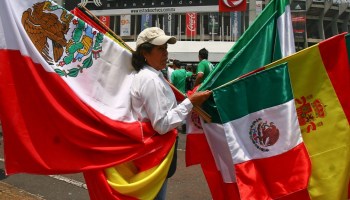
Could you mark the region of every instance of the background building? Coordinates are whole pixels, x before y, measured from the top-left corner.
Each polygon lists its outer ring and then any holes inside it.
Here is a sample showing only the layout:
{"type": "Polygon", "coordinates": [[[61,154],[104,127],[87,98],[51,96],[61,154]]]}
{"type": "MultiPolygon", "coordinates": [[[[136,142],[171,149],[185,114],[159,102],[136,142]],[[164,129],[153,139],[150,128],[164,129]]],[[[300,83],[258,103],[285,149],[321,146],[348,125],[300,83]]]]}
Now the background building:
{"type": "MultiPolygon", "coordinates": [[[[167,34],[176,36],[179,42],[175,45],[169,45],[169,57],[178,59],[184,62],[198,62],[197,52],[204,47],[210,51],[209,60],[215,62],[219,62],[220,60],[247,28],[251,24],[264,8],[270,0],[247,0],[247,9],[243,12],[226,12],[222,13],[218,12],[218,0],[76,0],[62,1],[61,4],[70,11],[80,3],[90,10],[93,14],[99,17],[103,21],[117,34],[132,47],[134,48],[137,35],[145,28],[151,26],[157,26],[163,29],[167,34]]],[[[349,4],[350,0],[291,0],[291,5],[293,26],[297,50],[302,49],[342,32],[348,32],[349,28],[350,13],[349,4]]]]}

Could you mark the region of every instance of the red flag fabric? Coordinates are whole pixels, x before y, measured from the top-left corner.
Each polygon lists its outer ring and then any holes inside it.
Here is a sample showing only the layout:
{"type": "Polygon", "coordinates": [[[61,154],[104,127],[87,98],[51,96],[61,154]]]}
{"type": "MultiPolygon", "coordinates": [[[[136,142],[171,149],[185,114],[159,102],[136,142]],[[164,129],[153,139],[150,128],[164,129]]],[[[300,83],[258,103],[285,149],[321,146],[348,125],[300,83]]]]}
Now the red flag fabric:
{"type": "Polygon", "coordinates": [[[348,90],[345,88],[350,88],[350,81],[349,83],[350,77],[349,66],[344,59],[334,59],[340,57],[340,53],[343,57],[350,49],[349,46],[346,46],[345,40],[349,38],[349,34],[344,37],[345,33],[342,34],[334,37],[338,39],[332,39],[333,42],[329,42],[330,39],[323,41],[319,43],[319,49],[321,53],[323,62],[326,70],[335,92],[339,100],[345,114],[348,122],[350,123],[350,105],[349,101],[350,97],[350,92],[343,92],[348,90]],[[337,51],[329,50],[335,47],[333,46],[337,46],[337,51]]]}
{"type": "Polygon", "coordinates": [[[155,136],[150,124],[135,122],[129,123],[112,120],[93,109],[79,99],[76,95],[61,79],[57,74],[46,72],[40,64],[36,64],[28,57],[22,56],[18,51],[0,50],[0,59],[5,62],[1,65],[0,94],[2,101],[0,105],[2,126],[3,128],[6,160],[5,164],[7,173],[11,174],[20,172],[45,174],[64,173],[74,173],[94,169],[103,168],[141,157],[149,152],[153,152],[157,159],[148,164],[144,163],[143,167],[148,168],[159,162],[168,152],[176,138],[176,133],[155,136]]]}
{"type": "Polygon", "coordinates": [[[62,8],[49,1],[41,2],[31,1],[18,5],[14,2],[6,1],[1,12],[1,19],[8,18],[1,23],[0,32],[3,38],[0,43],[0,57],[3,62],[0,69],[1,73],[0,95],[2,99],[0,106],[0,115],[4,132],[5,160],[6,172],[10,174],[23,172],[45,174],[71,173],[104,168],[128,161],[137,160],[153,155],[153,159],[149,159],[139,167],[144,170],[150,168],[159,163],[168,153],[175,141],[176,135],[175,131],[161,136],[157,134],[148,123],[142,123],[133,119],[130,113],[130,102],[128,98],[129,91],[127,86],[132,78],[131,55],[129,51],[107,38],[102,34],[62,8]],[[37,19],[32,16],[43,9],[49,10],[37,19]],[[41,46],[49,40],[53,45],[41,46]],[[19,6],[14,12],[11,6],[19,6]],[[49,29],[52,24],[58,29],[49,29]],[[108,51],[114,51],[113,56],[109,55],[108,51]],[[70,49],[64,50],[64,44],[70,49]],[[52,48],[53,56],[48,48],[52,48]],[[59,17],[66,20],[59,21],[59,17]],[[118,84],[112,81],[117,80],[118,84]],[[71,31],[69,35],[66,31],[71,31]]]}
{"type": "MultiPolygon", "coordinates": [[[[186,141],[186,155],[185,153],[186,165],[188,167],[194,165],[200,164],[202,170],[207,182],[210,191],[212,196],[213,200],[239,200],[240,198],[238,190],[237,183],[233,182],[226,182],[223,180],[222,173],[219,171],[207,140],[202,128],[201,121],[197,113],[193,112],[187,117],[186,123],[186,134],[187,132],[186,141]]],[[[188,91],[187,95],[190,96],[197,90],[199,85],[192,90],[188,91]]]]}
{"type": "Polygon", "coordinates": [[[209,146],[206,140],[204,133],[188,133],[186,140],[186,166],[188,167],[192,165],[200,164],[201,167],[211,193],[213,200],[238,200],[240,199],[238,190],[237,183],[228,183],[224,182],[221,173],[217,168],[209,146]],[[195,146],[197,148],[188,148],[195,146]]]}

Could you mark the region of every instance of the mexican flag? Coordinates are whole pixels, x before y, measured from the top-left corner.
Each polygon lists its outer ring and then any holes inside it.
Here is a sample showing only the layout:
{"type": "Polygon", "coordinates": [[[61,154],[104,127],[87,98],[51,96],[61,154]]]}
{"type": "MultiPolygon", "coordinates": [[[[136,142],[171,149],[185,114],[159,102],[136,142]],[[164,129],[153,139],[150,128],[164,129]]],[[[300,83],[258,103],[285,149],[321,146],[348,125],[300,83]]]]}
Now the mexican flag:
{"type": "MultiPolygon", "coordinates": [[[[291,85],[294,97],[295,109],[303,140],[311,161],[311,173],[306,190],[294,193],[314,199],[347,199],[348,195],[350,156],[349,146],[350,142],[350,94],[346,91],[350,91],[350,73],[349,60],[346,40],[347,36],[344,34],[340,34],[285,58],[281,59],[262,68],[256,73],[262,73],[266,69],[270,70],[275,68],[284,63],[288,63],[288,70],[290,75],[291,85]]],[[[229,138],[230,134],[236,130],[241,130],[240,124],[236,124],[229,129],[225,127],[226,139],[227,144],[231,149],[235,147],[235,143],[229,138]]],[[[233,105],[225,107],[228,116],[234,115],[241,112],[242,108],[236,109],[231,109],[233,105]]],[[[246,99],[253,95],[250,90],[241,94],[240,98],[246,99]]],[[[220,120],[224,120],[228,117],[220,114],[220,120]]],[[[215,97],[216,102],[225,100],[215,97]]],[[[236,80],[226,84],[228,85],[235,84],[236,80]]],[[[272,86],[267,90],[275,90],[272,86]]],[[[254,87],[261,87],[257,83],[254,87]]],[[[236,178],[240,175],[236,171],[236,178]]],[[[222,90],[222,93],[231,92],[222,90]]],[[[255,99],[260,102],[260,97],[255,99]]],[[[238,100],[231,98],[233,102],[238,100]]],[[[244,105],[239,102],[237,104],[244,105]]]]}
{"type": "Polygon", "coordinates": [[[157,134],[149,123],[141,123],[132,116],[129,91],[135,72],[131,64],[131,52],[123,46],[106,36],[106,35],[52,1],[39,1],[35,0],[19,1],[4,0],[0,9],[0,98],[0,117],[3,131],[6,174],[22,173],[43,174],[55,174],[83,172],[89,178],[87,182],[91,199],[128,199],[153,198],[159,190],[167,174],[176,138],[176,131],[163,135],[157,134]],[[146,179],[154,185],[151,189],[144,185],[146,179]],[[116,181],[115,176],[122,177],[116,181]]]}
{"type": "MultiPolygon", "coordinates": [[[[293,31],[292,26],[290,8],[288,0],[271,0],[264,10],[249,27],[215,68],[201,85],[199,90],[213,89],[238,77],[295,52],[293,31]]],[[[189,164],[192,158],[187,152],[201,152],[203,144],[198,141],[208,141],[204,146],[210,146],[215,161],[215,165],[209,165],[214,167],[208,170],[207,174],[213,174],[219,171],[222,177],[216,179],[223,179],[224,184],[236,183],[233,173],[232,162],[230,158],[230,154],[227,150],[228,146],[224,143],[225,139],[225,133],[220,121],[214,100],[212,97],[203,104],[202,108],[212,116],[212,122],[201,124],[205,134],[192,134],[188,130],[187,143],[191,143],[186,151],[186,156],[190,157],[188,160],[189,164]],[[199,139],[201,136],[206,138],[199,139]]],[[[212,184],[208,182],[212,179],[207,177],[208,185],[215,185],[216,181],[212,184]]],[[[209,159],[204,159],[200,163],[207,163],[209,159]]],[[[218,197],[213,196],[214,199],[226,199],[218,197]]],[[[198,158],[195,158],[198,163],[198,158]]]]}
{"type": "Polygon", "coordinates": [[[213,95],[225,130],[227,141],[233,161],[239,193],[241,199],[278,199],[282,197],[296,193],[307,188],[311,170],[311,166],[309,156],[303,142],[300,129],[287,65],[283,65],[259,72],[241,79],[235,82],[213,90],[213,95]]]}

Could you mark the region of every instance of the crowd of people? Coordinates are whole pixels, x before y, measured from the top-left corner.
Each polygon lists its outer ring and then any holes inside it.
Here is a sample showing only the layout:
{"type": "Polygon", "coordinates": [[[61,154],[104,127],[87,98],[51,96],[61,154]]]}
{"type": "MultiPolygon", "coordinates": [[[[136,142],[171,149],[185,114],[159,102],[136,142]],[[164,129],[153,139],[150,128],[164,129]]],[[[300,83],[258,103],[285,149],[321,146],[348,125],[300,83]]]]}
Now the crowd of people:
{"type": "Polygon", "coordinates": [[[208,59],[209,53],[207,49],[203,48],[199,50],[198,55],[199,62],[198,65],[184,64],[180,61],[176,59],[169,60],[166,67],[162,71],[165,78],[179,90],[183,93],[186,94],[188,90],[193,90],[196,86],[200,85],[209,74],[214,68],[214,66],[208,59]]]}

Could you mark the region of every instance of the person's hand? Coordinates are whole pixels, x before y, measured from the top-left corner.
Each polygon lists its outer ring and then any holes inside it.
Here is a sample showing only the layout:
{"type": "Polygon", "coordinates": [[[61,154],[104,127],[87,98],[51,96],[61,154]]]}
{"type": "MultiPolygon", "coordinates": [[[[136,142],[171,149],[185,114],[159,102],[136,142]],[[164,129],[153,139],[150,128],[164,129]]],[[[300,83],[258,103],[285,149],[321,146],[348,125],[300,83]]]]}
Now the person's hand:
{"type": "Polygon", "coordinates": [[[199,106],[206,100],[207,100],[212,93],[212,91],[207,90],[205,91],[195,92],[190,96],[188,97],[191,102],[194,106],[199,106]]]}

